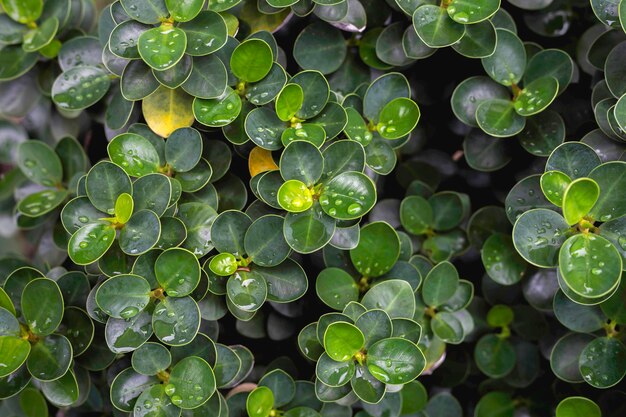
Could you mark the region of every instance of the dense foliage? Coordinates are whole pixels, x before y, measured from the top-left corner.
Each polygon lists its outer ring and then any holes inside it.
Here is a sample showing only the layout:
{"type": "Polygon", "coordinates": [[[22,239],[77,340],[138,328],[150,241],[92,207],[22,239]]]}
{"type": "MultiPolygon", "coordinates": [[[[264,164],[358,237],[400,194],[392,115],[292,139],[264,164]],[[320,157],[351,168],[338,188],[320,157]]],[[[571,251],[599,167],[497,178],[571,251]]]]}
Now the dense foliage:
{"type": "Polygon", "coordinates": [[[626,413],[626,282],[621,280],[626,256],[626,1],[607,0],[403,0],[0,0],[0,415],[4,417],[90,416],[175,417],[536,417],[623,417],[626,413]]]}

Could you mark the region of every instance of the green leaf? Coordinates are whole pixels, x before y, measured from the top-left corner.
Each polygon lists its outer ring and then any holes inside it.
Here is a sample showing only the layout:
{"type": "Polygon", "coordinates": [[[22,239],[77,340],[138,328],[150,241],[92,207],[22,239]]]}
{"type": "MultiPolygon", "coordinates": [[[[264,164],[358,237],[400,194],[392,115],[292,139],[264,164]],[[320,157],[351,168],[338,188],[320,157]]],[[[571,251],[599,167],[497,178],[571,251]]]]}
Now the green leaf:
{"type": "Polygon", "coordinates": [[[368,350],[367,355],[367,366],[371,374],[377,379],[387,384],[405,384],[415,379],[424,370],[426,363],[426,358],[419,348],[413,343],[407,340],[399,338],[389,338],[380,341],[371,346],[368,350]]]}
{"type": "MultiPolygon", "coordinates": [[[[560,171],[567,175],[572,179],[575,179],[588,176],[594,168],[600,165],[601,161],[599,157],[591,147],[580,142],[565,142],[554,149],[546,163],[546,171],[551,171],[555,170],[560,171]]],[[[592,178],[603,188],[597,178],[592,178]]]]}
{"type": "Polygon", "coordinates": [[[106,314],[112,317],[124,319],[129,319],[135,316],[147,306],[150,300],[151,290],[149,283],[142,276],[128,274],[130,275],[118,275],[108,279],[99,286],[95,294],[95,298],[98,305],[106,314]]]}
{"type": "Polygon", "coordinates": [[[214,99],[206,99],[196,98],[193,102],[193,115],[198,122],[209,127],[219,127],[228,125],[235,120],[241,111],[242,105],[241,97],[232,89],[227,87],[223,94],[219,97],[214,99]]]}
{"type": "Polygon", "coordinates": [[[463,146],[466,161],[471,168],[480,171],[489,172],[498,170],[504,167],[512,160],[510,142],[508,141],[494,139],[493,137],[477,129],[472,129],[464,139],[463,146]]]}
{"type": "Polygon", "coordinates": [[[290,121],[301,108],[304,100],[303,90],[301,86],[297,84],[290,84],[285,85],[276,98],[275,107],[276,113],[279,118],[284,121],[290,121]]]}
{"type": "Polygon", "coordinates": [[[595,337],[587,333],[568,333],[557,341],[552,350],[550,358],[551,369],[558,378],[571,383],[579,383],[584,381],[578,366],[578,359],[582,351],[595,337]]]}
{"type": "Polygon", "coordinates": [[[35,52],[40,50],[49,45],[54,39],[59,27],[59,20],[55,17],[51,17],[42,22],[39,26],[30,30],[24,34],[22,46],[26,52],[35,52]]]}
{"type": "Polygon", "coordinates": [[[161,253],[157,259],[154,267],[157,280],[168,296],[175,297],[182,297],[190,294],[197,286],[200,281],[200,265],[195,255],[190,251],[180,248],[171,248],[161,253]]]}
{"type": "Polygon", "coordinates": [[[286,124],[278,118],[278,117],[271,109],[264,107],[253,109],[246,117],[244,128],[247,136],[257,145],[262,148],[272,151],[280,149],[282,145],[281,137],[283,132],[286,128],[286,124]]]}
{"type": "Polygon", "coordinates": [[[132,195],[132,185],[129,177],[121,168],[111,162],[101,161],[92,168],[87,175],[85,187],[86,186],[87,195],[93,206],[99,210],[111,215],[115,215],[115,204],[119,195],[125,193],[132,195]]]}
{"type": "Polygon", "coordinates": [[[513,231],[513,242],[516,249],[524,259],[534,265],[547,268],[557,266],[558,262],[557,258],[559,249],[568,237],[568,232],[569,226],[563,217],[554,211],[545,209],[534,209],[526,212],[519,217],[516,222],[513,231]]]}
{"type": "Polygon", "coordinates": [[[425,302],[428,306],[437,307],[445,303],[454,295],[459,284],[459,277],[456,268],[450,262],[442,262],[433,267],[424,280],[422,288],[422,296],[425,302]]]}
{"type": "Polygon", "coordinates": [[[469,209],[469,203],[467,195],[454,192],[447,192],[443,191],[435,194],[428,198],[428,202],[432,208],[433,216],[432,225],[434,229],[439,231],[452,229],[458,226],[466,215],[469,209]]]}
{"type": "Polygon", "coordinates": [[[317,277],[316,282],[316,292],[319,298],[328,306],[336,310],[342,310],[349,302],[358,300],[359,290],[354,278],[342,269],[334,267],[330,267],[322,270],[317,277]]]}
{"type": "Polygon", "coordinates": [[[393,328],[392,322],[385,310],[378,309],[374,309],[365,312],[359,316],[355,322],[355,325],[363,332],[365,339],[365,348],[369,350],[371,346],[381,340],[389,338],[392,336],[393,328]]]}
{"type": "Polygon", "coordinates": [[[131,352],[145,343],[153,335],[153,329],[150,325],[151,319],[151,313],[147,310],[143,310],[129,319],[108,318],[105,329],[105,337],[106,343],[110,351],[118,354],[131,352]]]}
{"type": "Polygon", "coordinates": [[[350,381],[351,386],[357,397],[366,403],[375,404],[380,402],[385,394],[386,390],[386,385],[373,376],[370,372],[367,367],[359,364],[356,364],[355,376],[350,381]]]}
{"type": "Polygon", "coordinates": [[[526,119],[526,125],[524,129],[519,135],[520,143],[527,152],[537,156],[549,156],[552,151],[564,141],[566,135],[565,128],[565,123],[561,116],[555,111],[549,109],[526,119]]]}
{"type": "Polygon", "coordinates": [[[565,52],[559,49],[546,49],[538,52],[530,58],[524,74],[524,82],[528,84],[540,78],[547,77],[553,77],[558,81],[559,89],[559,95],[566,88],[572,79],[574,72],[574,65],[571,57],[565,52]]]}
{"type": "Polygon", "coordinates": [[[487,77],[481,76],[477,76],[468,78],[459,84],[454,91],[451,100],[452,109],[454,113],[462,122],[471,126],[479,127],[476,121],[476,109],[479,104],[486,100],[495,99],[501,99],[505,100],[510,98],[510,94],[506,88],[494,82],[487,77]]]}
{"type": "Polygon", "coordinates": [[[383,275],[391,269],[399,257],[400,249],[400,242],[397,234],[393,228],[386,223],[382,222],[375,222],[364,226],[361,230],[360,240],[358,246],[354,249],[350,251],[350,257],[356,268],[360,273],[367,277],[375,277],[383,275]]]}
{"type": "Polygon", "coordinates": [[[170,204],[170,200],[172,192],[172,187],[169,178],[162,174],[149,174],[138,179],[134,183],[133,198],[135,211],[138,211],[147,209],[152,211],[158,216],[162,216],[170,204]]]}
{"type": "Polygon", "coordinates": [[[315,373],[318,379],[325,385],[331,387],[342,387],[349,383],[355,372],[355,362],[353,361],[339,362],[332,359],[330,357],[326,352],[317,361],[315,373]]]}
{"type": "Polygon", "coordinates": [[[431,321],[430,325],[434,335],[446,343],[453,344],[460,344],[463,340],[465,336],[465,332],[462,321],[453,313],[444,311],[436,313],[436,314],[431,321]]]}
{"type": "Polygon", "coordinates": [[[121,193],[118,197],[116,201],[114,210],[115,216],[116,221],[122,224],[127,223],[131,217],[133,213],[134,202],[131,195],[126,193],[121,193]]]}
{"type": "Polygon", "coordinates": [[[108,154],[112,162],[119,166],[129,175],[137,177],[141,177],[145,175],[158,172],[160,165],[160,160],[157,151],[149,140],[137,134],[131,133],[124,133],[117,136],[108,144],[107,149],[108,154]]]}
{"type": "Polygon", "coordinates": [[[315,70],[319,71],[323,74],[329,74],[334,72],[338,69],[344,61],[347,54],[347,47],[346,42],[341,31],[331,26],[324,22],[315,22],[302,30],[295,41],[293,51],[293,56],[300,67],[306,70],[315,70]]]}
{"type": "Polygon", "coordinates": [[[380,113],[386,104],[396,98],[402,97],[409,98],[411,94],[410,87],[407,79],[402,74],[395,72],[391,72],[383,75],[374,80],[366,90],[363,100],[363,116],[374,123],[378,122],[380,113]]]}
{"type": "Polygon", "coordinates": [[[581,353],[579,360],[579,369],[585,381],[592,386],[596,388],[608,388],[615,385],[621,381],[626,374],[626,348],[622,342],[614,338],[602,337],[598,337],[586,346],[581,353]]]}
{"type": "Polygon", "coordinates": [[[33,217],[38,217],[46,214],[55,209],[65,201],[68,194],[67,190],[44,190],[27,196],[17,204],[18,211],[26,216],[33,217]]]}
{"type": "Polygon", "coordinates": [[[44,417],[48,416],[48,406],[46,400],[40,391],[30,387],[23,390],[19,395],[19,407],[24,414],[23,415],[30,417],[44,417]]]}
{"type": "Polygon", "coordinates": [[[319,71],[307,70],[298,73],[291,78],[289,82],[297,84],[302,88],[304,95],[304,100],[301,108],[296,114],[297,118],[308,120],[320,114],[328,102],[330,93],[330,88],[327,80],[319,71]]]}
{"type": "Polygon", "coordinates": [[[261,80],[268,74],[272,66],[274,59],[271,47],[264,41],[260,39],[248,39],[237,46],[233,52],[230,61],[230,69],[237,78],[245,82],[256,82],[261,80]]]}
{"type": "Polygon", "coordinates": [[[36,343],[32,345],[31,351],[27,361],[27,366],[29,371],[33,377],[41,381],[52,381],[61,378],[68,370],[72,362],[72,347],[68,339],[61,335],[53,334],[41,339],[36,343]]]}
{"type": "Polygon", "coordinates": [[[339,362],[345,362],[351,360],[364,346],[365,341],[363,333],[355,326],[349,323],[343,322],[336,322],[329,325],[324,334],[323,340],[325,349],[330,358],[339,362]]]}
{"type": "Polygon", "coordinates": [[[275,62],[274,62],[268,74],[260,81],[249,85],[246,91],[246,98],[251,103],[258,106],[270,103],[279,93],[287,82],[287,74],[281,65],[275,62]]]}
{"type": "Polygon", "coordinates": [[[379,121],[376,127],[381,136],[387,139],[398,139],[408,134],[414,129],[418,122],[420,117],[420,111],[416,103],[410,99],[401,97],[393,100],[386,104],[381,111],[379,117],[379,121]]]}
{"type": "Polygon", "coordinates": [[[227,282],[226,289],[228,298],[233,305],[239,309],[248,312],[253,312],[259,309],[263,304],[267,297],[268,289],[267,283],[262,275],[253,269],[251,272],[239,271],[229,278],[227,282]]]}
{"type": "Polygon", "coordinates": [[[60,158],[48,145],[41,141],[29,140],[20,144],[17,150],[17,163],[20,169],[25,176],[32,181],[44,186],[51,187],[60,183],[63,178],[63,169],[60,158]]]}
{"type": "Polygon", "coordinates": [[[56,331],[62,319],[64,306],[62,295],[58,285],[52,280],[45,278],[41,278],[30,281],[24,288],[21,300],[21,307],[23,316],[30,330],[35,334],[39,336],[46,336],[56,331]]]}
{"type": "Polygon", "coordinates": [[[516,112],[515,102],[499,99],[484,100],[476,109],[476,119],[477,123],[482,130],[492,136],[499,137],[509,137],[520,133],[524,128],[527,120],[516,112]]]}
{"type": "Polygon", "coordinates": [[[281,369],[275,369],[268,372],[259,380],[258,386],[268,387],[272,392],[277,394],[274,397],[274,407],[281,407],[293,400],[296,390],[295,382],[291,376],[281,369]]]}
{"type": "Polygon", "coordinates": [[[492,79],[501,84],[507,86],[518,83],[521,79],[525,69],[527,60],[525,49],[523,44],[516,34],[508,30],[497,28],[497,37],[498,41],[494,52],[491,56],[481,59],[484,68],[487,73],[492,79]]]}
{"type": "Polygon", "coordinates": [[[484,395],[479,401],[476,406],[475,413],[475,417],[486,417],[491,416],[506,417],[508,416],[513,417],[515,410],[515,402],[509,393],[497,391],[493,391],[484,395]]]}
{"type": "Polygon", "coordinates": [[[185,0],[181,1],[175,0],[164,0],[171,17],[178,22],[184,22],[189,21],[193,19],[199,14],[202,9],[204,5],[204,0],[185,0]]]}
{"type": "Polygon", "coordinates": [[[211,227],[212,243],[219,252],[226,252],[240,255],[244,253],[244,240],[245,234],[252,222],[249,216],[237,210],[227,210],[219,215],[215,220],[211,227]]]}
{"type": "Polygon", "coordinates": [[[398,279],[392,279],[378,283],[368,290],[361,300],[362,305],[369,309],[383,309],[392,319],[401,318],[408,318],[412,319],[415,311],[415,297],[412,286],[406,281],[398,279]]]}
{"type": "Polygon", "coordinates": [[[57,78],[53,84],[51,93],[53,101],[60,109],[69,110],[81,110],[91,106],[98,102],[107,92],[111,84],[111,79],[108,73],[103,69],[98,67],[82,66],[78,66],[70,69],[57,78]]]}
{"type": "Polygon", "coordinates": [[[157,243],[161,235],[161,225],[158,216],[153,212],[149,210],[141,210],[134,213],[121,230],[119,236],[119,241],[120,249],[125,253],[129,255],[141,255],[154,247],[157,243]]]}
{"type": "Polygon", "coordinates": [[[201,358],[195,356],[191,356],[183,359],[176,364],[172,369],[170,373],[169,383],[165,387],[165,392],[170,398],[173,404],[183,409],[191,409],[196,408],[205,403],[214,394],[216,387],[216,383],[213,371],[206,361],[201,358]]]}
{"type": "Polygon", "coordinates": [[[563,214],[565,219],[568,224],[573,225],[577,223],[585,217],[596,203],[600,194],[600,190],[598,184],[594,181],[588,178],[580,178],[571,182],[567,187],[563,195],[563,214]]]}
{"type": "Polygon", "coordinates": [[[5,377],[18,370],[27,359],[31,350],[31,346],[29,342],[19,337],[3,335],[0,338],[0,359],[6,366],[0,370],[0,377],[5,377]]]}
{"type": "Polygon", "coordinates": [[[556,417],[601,417],[601,412],[600,408],[596,403],[589,399],[584,397],[569,397],[562,400],[558,405],[556,411],[556,417]]]}
{"type": "Polygon", "coordinates": [[[124,12],[129,16],[138,21],[148,24],[156,24],[168,16],[168,11],[165,2],[162,0],[120,0],[120,2],[124,12]]]}
{"type": "Polygon", "coordinates": [[[106,253],[113,243],[115,239],[116,233],[115,229],[111,225],[104,223],[90,223],[83,227],[73,234],[68,243],[68,253],[72,261],[78,265],[88,265],[98,260],[106,253]]]}
{"type": "Polygon", "coordinates": [[[227,277],[233,275],[237,271],[238,265],[235,256],[229,253],[220,253],[211,258],[209,263],[209,267],[212,272],[217,275],[227,277]]]}
{"type": "Polygon", "coordinates": [[[456,44],[452,45],[453,49],[463,56],[470,58],[484,58],[489,56],[494,53],[497,43],[497,38],[496,29],[492,22],[488,20],[484,20],[479,23],[465,26],[466,30],[464,36],[456,44]]]}
{"type": "Polygon", "coordinates": [[[217,350],[217,361],[214,367],[214,371],[216,380],[217,387],[220,388],[228,385],[236,378],[240,368],[242,367],[242,361],[233,349],[219,343],[215,345],[217,350]]]}
{"type": "Polygon", "coordinates": [[[509,235],[497,233],[492,235],[487,239],[482,247],[481,254],[482,261],[486,271],[490,278],[502,285],[512,285],[518,282],[523,278],[527,265],[523,258],[518,254],[509,235]]]}
{"type": "Polygon", "coordinates": [[[194,168],[200,160],[202,153],[202,138],[199,132],[192,128],[181,128],[172,132],[165,144],[165,157],[168,164],[177,172],[187,172],[194,168]]]}
{"type": "Polygon", "coordinates": [[[211,226],[217,214],[215,210],[209,205],[195,202],[180,204],[178,217],[183,221],[187,230],[187,238],[184,243],[183,247],[193,252],[198,257],[203,256],[209,252],[213,247],[211,243],[211,226]]]}
{"type": "Polygon", "coordinates": [[[563,206],[563,199],[565,192],[572,180],[565,174],[559,171],[548,171],[541,175],[541,182],[540,182],[543,193],[550,202],[559,207],[563,206]]]}
{"type": "Polygon", "coordinates": [[[13,46],[5,46],[0,52],[0,62],[7,63],[11,63],[11,65],[3,65],[0,69],[0,80],[5,81],[16,79],[29,71],[37,62],[39,54],[26,52],[22,47],[18,45],[13,46]]]}
{"type": "Polygon", "coordinates": [[[283,229],[285,240],[293,250],[299,253],[311,253],[320,249],[326,245],[332,239],[336,229],[336,221],[324,213],[321,207],[318,203],[314,203],[310,209],[303,212],[295,213],[291,212],[286,215],[283,229]]]}
{"type": "Polygon", "coordinates": [[[195,97],[203,99],[216,99],[223,95],[227,88],[228,78],[228,74],[226,68],[220,59],[215,54],[199,57],[193,58],[193,64],[189,74],[182,82],[182,87],[186,92],[195,97]]]}
{"type": "Polygon", "coordinates": [[[322,180],[326,180],[334,177],[344,172],[353,171],[362,172],[365,165],[365,152],[362,145],[349,140],[338,140],[333,142],[323,150],[324,164],[324,171],[322,180]]]}
{"type": "Polygon", "coordinates": [[[246,411],[250,417],[268,417],[274,408],[274,396],[271,389],[265,386],[260,386],[251,391],[246,400],[246,411]]]}
{"type": "Polygon", "coordinates": [[[173,404],[170,398],[166,393],[166,385],[162,384],[156,384],[146,388],[137,399],[133,414],[134,417],[150,417],[154,416],[171,417],[175,417],[180,416],[181,411],[179,407],[173,404]]]}
{"type": "Polygon", "coordinates": [[[190,296],[177,298],[171,297],[167,297],[156,306],[152,318],[152,324],[155,334],[160,341],[170,346],[181,346],[189,343],[193,340],[197,333],[200,325],[200,313],[197,304],[190,296]]]}
{"type": "Polygon", "coordinates": [[[282,177],[287,181],[292,180],[298,180],[310,187],[316,184],[321,177],[324,166],[324,160],[322,154],[315,145],[305,141],[295,141],[287,146],[282,153],[280,159],[280,169],[282,177]]]}
{"type": "Polygon", "coordinates": [[[414,28],[417,34],[426,45],[432,48],[439,48],[452,45],[461,39],[465,32],[465,26],[452,19],[445,8],[430,4],[423,4],[416,9],[412,19],[414,28]]]}
{"type": "Polygon", "coordinates": [[[369,130],[365,121],[359,112],[355,109],[351,107],[346,108],[347,123],[344,129],[345,134],[349,139],[360,143],[361,145],[366,146],[371,142],[373,135],[369,130]]]}
{"type": "Polygon", "coordinates": [[[193,56],[205,56],[219,50],[226,45],[228,38],[228,29],[226,23],[220,14],[215,11],[209,10],[203,10],[193,19],[189,21],[181,23],[178,27],[186,33],[187,39],[187,44],[186,53],[193,56]]]}
{"type": "Polygon", "coordinates": [[[593,218],[603,222],[618,218],[626,214],[626,204],[618,191],[623,188],[626,183],[626,162],[618,161],[612,161],[601,165],[594,169],[589,174],[589,178],[595,181],[598,185],[600,189],[600,194],[596,203],[588,214],[593,218]]]}
{"type": "Polygon", "coordinates": [[[607,240],[603,237],[591,234],[578,234],[567,239],[561,248],[559,254],[559,270],[567,286],[578,295],[588,298],[598,298],[611,293],[619,285],[622,267],[622,259],[616,248],[607,240]]]}
{"type": "Polygon", "coordinates": [[[181,29],[167,24],[144,31],[140,36],[138,40],[138,50],[141,57],[145,63],[155,70],[162,71],[171,68],[181,60],[185,52],[187,45],[186,33],[181,29]]]}
{"type": "Polygon", "coordinates": [[[282,232],[284,220],[281,216],[270,214],[259,218],[251,224],[246,233],[244,240],[245,251],[254,264],[261,266],[270,267],[278,265],[286,259],[291,250],[286,241],[282,232]]]}
{"type": "Polygon", "coordinates": [[[28,0],[24,1],[16,0],[2,0],[0,3],[5,12],[15,21],[23,24],[27,24],[36,21],[41,16],[43,8],[43,0],[28,0]]]}
{"type": "Polygon", "coordinates": [[[171,363],[171,355],[168,349],[159,343],[153,342],[148,342],[143,345],[133,352],[131,360],[133,369],[140,374],[150,376],[155,375],[159,372],[167,369],[171,363]]]}
{"type": "Polygon", "coordinates": [[[480,338],[475,347],[474,354],[474,359],[479,369],[486,375],[492,378],[500,378],[505,376],[511,372],[515,366],[516,356],[515,350],[511,344],[507,339],[501,338],[493,334],[489,334],[480,338]]]}
{"type": "Polygon", "coordinates": [[[279,265],[272,267],[264,267],[256,266],[255,270],[268,282],[268,300],[278,303],[285,303],[295,301],[304,295],[308,288],[308,282],[306,274],[302,267],[298,263],[293,260],[288,258],[279,265]]]}
{"type": "Polygon", "coordinates": [[[359,218],[371,210],[376,201],[376,189],[370,178],[359,172],[345,172],[334,177],[326,183],[319,198],[320,203],[325,213],[334,218],[342,220],[347,220],[359,218]]]}
{"type": "Polygon", "coordinates": [[[279,205],[288,212],[297,213],[303,212],[310,209],[313,204],[313,199],[311,191],[306,185],[306,184],[299,180],[293,179],[283,183],[278,190],[277,197],[279,205]]]}
{"type": "Polygon", "coordinates": [[[556,97],[558,92],[558,81],[552,77],[544,77],[535,80],[527,84],[514,101],[514,106],[515,110],[519,115],[527,117],[539,113],[548,107],[556,97]]]}
{"type": "Polygon", "coordinates": [[[395,22],[384,28],[376,40],[375,49],[376,55],[383,63],[399,67],[411,64],[416,58],[420,58],[424,55],[428,56],[434,51],[423,43],[413,28],[407,28],[404,22],[395,22]]]}
{"type": "Polygon", "coordinates": [[[500,6],[500,0],[487,0],[479,2],[473,2],[462,0],[452,0],[446,10],[452,19],[457,22],[466,25],[471,25],[487,19],[494,15],[498,10],[500,6]]]}
{"type": "Polygon", "coordinates": [[[121,58],[132,59],[140,58],[137,46],[139,36],[145,31],[151,27],[133,20],[128,20],[121,23],[114,28],[110,34],[108,43],[111,53],[116,56],[121,58]]]}
{"type": "Polygon", "coordinates": [[[317,330],[317,323],[311,323],[303,328],[298,335],[298,346],[302,354],[307,358],[313,361],[317,361],[324,352],[324,348],[320,343],[318,339],[316,334],[317,330]]]}

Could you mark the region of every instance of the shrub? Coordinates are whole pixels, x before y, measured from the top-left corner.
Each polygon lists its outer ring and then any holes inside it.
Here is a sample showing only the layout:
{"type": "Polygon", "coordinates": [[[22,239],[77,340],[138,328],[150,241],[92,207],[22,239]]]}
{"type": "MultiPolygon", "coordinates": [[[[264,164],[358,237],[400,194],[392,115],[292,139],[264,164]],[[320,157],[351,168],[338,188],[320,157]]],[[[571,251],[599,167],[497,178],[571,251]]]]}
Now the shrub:
{"type": "Polygon", "coordinates": [[[116,0],[0,0],[0,415],[10,417],[105,415],[143,417],[401,417],[626,416],[626,345],[626,284],[621,280],[626,258],[626,8],[618,1],[444,0],[440,3],[398,0],[116,0]]]}

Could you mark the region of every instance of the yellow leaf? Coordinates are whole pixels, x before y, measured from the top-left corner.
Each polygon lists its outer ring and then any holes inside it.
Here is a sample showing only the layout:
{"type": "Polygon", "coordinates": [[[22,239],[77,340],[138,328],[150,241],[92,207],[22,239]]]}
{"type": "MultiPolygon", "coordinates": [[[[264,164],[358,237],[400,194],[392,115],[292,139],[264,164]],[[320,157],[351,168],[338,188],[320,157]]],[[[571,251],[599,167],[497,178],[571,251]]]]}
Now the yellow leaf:
{"type": "Polygon", "coordinates": [[[224,20],[226,24],[228,31],[228,35],[232,37],[235,37],[239,29],[239,21],[236,16],[226,12],[221,12],[220,14],[221,16],[224,20]]]}
{"type": "Polygon", "coordinates": [[[249,170],[251,177],[253,177],[260,173],[267,171],[275,170],[280,169],[273,160],[271,152],[262,148],[258,147],[253,148],[249,155],[248,164],[249,170]]]}
{"type": "Polygon", "coordinates": [[[245,2],[239,13],[239,19],[247,24],[250,28],[250,32],[252,33],[265,30],[273,33],[282,27],[286,20],[291,14],[291,8],[285,8],[277,13],[269,14],[260,13],[257,7],[257,2],[249,1],[245,2]]]}
{"type": "Polygon", "coordinates": [[[143,99],[142,110],[146,122],[153,132],[162,137],[167,137],[178,128],[189,127],[194,123],[194,117],[192,109],[193,97],[184,92],[182,89],[170,89],[161,85],[153,94],[143,99]]]}

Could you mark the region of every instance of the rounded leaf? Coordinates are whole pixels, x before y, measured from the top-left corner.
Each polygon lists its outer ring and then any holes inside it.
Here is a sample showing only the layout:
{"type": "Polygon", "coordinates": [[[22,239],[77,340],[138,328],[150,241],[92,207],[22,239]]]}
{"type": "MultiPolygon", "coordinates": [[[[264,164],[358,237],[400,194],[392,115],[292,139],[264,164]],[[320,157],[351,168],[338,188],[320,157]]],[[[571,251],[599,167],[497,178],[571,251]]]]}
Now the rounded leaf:
{"type": "Polygon", "coordinates": [[[343,322],[336,322],[329,325],[324,334],[324,347],[329,357],[334,360],[340,362],[350,361],[364,346],[365,341],[363,333],[355,326],[349,323],[343,322]]]}
{"type": "Polygon", "coordinates": [[[242,81],[247,82],[257,82],[264,78],[269,72],[272,66],[274,59],[271,47],[264,41],[260,39],[248,39],[237,46],[233,51],[230,61],[230,69],[235,76],[242,81]]]}
{"type": "Polygon", "coordinates": [[[588,298],[598,298],[609,294],[616,288],[620,281],[622,266],[622,259],[616,248],[605,238],[592,234],[578,234],[566,240],[559,253],[559,270],[564,281],[568,287],[578,295],[588,298]]]}
{"type": "Polygon", "coordinates": [[[136,315],[147,306],[150,300],[151,290],[149,283],[143,278],[137,275],[132,275],[120,275],[110,278],[105,281],[98,287],[95,295],[98,306],[108,315],[112,317],[124,319],[130,319],[136,315]]]}
{"type": "Polygon", "coordinates": [[[426,364],[426,358],[417,345],[407,340],[399,338],[388,338],[380,341],[374,344],[368,349],[367,356],[367,366],[371,374],[377,379],[387,384],[405,384],[417,378],[424,369],[426,364]]]}

